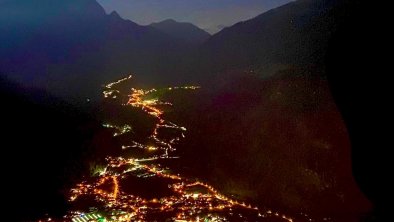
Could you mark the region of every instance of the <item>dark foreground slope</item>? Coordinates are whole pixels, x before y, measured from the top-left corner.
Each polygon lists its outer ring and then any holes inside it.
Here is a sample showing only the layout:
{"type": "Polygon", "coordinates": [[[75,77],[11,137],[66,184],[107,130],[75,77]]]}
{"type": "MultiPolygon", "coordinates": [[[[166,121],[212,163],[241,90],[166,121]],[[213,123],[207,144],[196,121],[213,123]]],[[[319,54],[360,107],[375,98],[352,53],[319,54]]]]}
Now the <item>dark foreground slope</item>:
{"type": "Polygon", "coordinates": [[[298,70],[288,70],[266,80],[262,80],[251,74],[226,74],[233,76],[233,80],[225,79],[201,91],[194,97],[174,97],[174,104],[183,104],[181,110],[188,110],[190,114],[181,115],[177,113],[172,118],[183,121],[188,131],[187,137],[179,150],[184,162],[185,170],[212,183],[222,191],[256,203],[263,207],[271,207],[296,214],[303,212],[318,218],[330,217],[336,221],[358,221],[370,210],[368,201],[358,188],[352,174],[351,149],[347,131],[330,93],[326,79],[305,75],[298,70]]]}
{"type": "Polygon", "coordinates": [[[393,90],[390,72],[391,68],[391,58],[386,56],[385,52],[389,52],[393,37],[386,28],[390,26],[391,7],[385,4],[370,4],[365,1],[354,1],[351,13],[341,24],[339,29],[330,41],[328,53],[326,60],[328,80],[330,84],[330,88],[348,129],[352,147],[352,163],[354,176],[362,190],[374,204],[374,221],[388,221],[392,219],[390,203],[393,190],[389,175],[391,174],[392,162],[391,148],[392,144],[392,134],[390,129],[393,124],[393,110],[391,105],[393,90]]]}
{"type": "Polygon", "coordinates": [[[41,91],[27,90],[2,79],[0,79],[0,97],[2,102],[1,115],[2,130],[1,135],[2,161],[1,159],[3,198],[3,212],[8,212],[2,219],[10,217],[8,221],[30,221],[35,218],[41,217],[46,213],[53,215],[62,216],[67,208],[67,203],[65,199],[65,194],[72,185],[81,180],[84,175],[89,175],[90,169],[99,163],[109,150],[115,150],[111,135],[105,130],[101,128],[100,124],[90,117],[73,109],[56,99],[41,91]]]}

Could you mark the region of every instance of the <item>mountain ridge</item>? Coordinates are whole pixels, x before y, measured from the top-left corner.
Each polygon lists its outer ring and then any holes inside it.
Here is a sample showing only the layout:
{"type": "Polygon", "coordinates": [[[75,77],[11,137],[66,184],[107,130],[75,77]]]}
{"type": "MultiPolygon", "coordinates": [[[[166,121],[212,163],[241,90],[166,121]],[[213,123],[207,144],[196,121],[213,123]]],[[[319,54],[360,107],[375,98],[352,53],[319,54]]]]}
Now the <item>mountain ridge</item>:
{"type": "Polygon", "coordinates": [[[318,1],[308,0],[301,0],[292,2],[265,12],[249,20],[240,22],[217,33],[207,40],[200,48],[196,54],[196,62],[192,62],[190,66],[197,67],[202,67],[199,72],[212,74],[219,73],[223,73],[230,70],[252,70],[260,76],[266,78],[276,74],[277,72],[288,69],[306,67],[313,69],[320,73],[324,73],[324,59],[326,50],[330,38],[337,28],[339,23],[346,13],[346,5],[348,1],[330,0],[322,0],[318,1]]]}
{"type": "Polygon", "coordinates": [[[157,29],[167,34],[183,41],[189,42],[195,44],[201,44],[212,36],[209,33],[195,25],[191,23],[185,22],[180,22],[176,21],[173,19],[167,19],[160,22],[152,23],[149,26],[157,29]]]}
{"type": "Polygon", "coordinates": [[[102,84],[132,72],[138,73],[144,78],[157,79],[164,78],[159,75],[160,71],[169,69],[182,55],[192,47],[189,43],[181,42],[165,33],[148,26],[142,26],[128,20],[123,19],[116,13],[106,14],[103,8],[94,0],[72,1],[57,1],[56,4],[47,0],[40,5],[30,0],[23,0],[11,1],[7,0],[0,2],[0,41],[4,43],[0,47],[0,71],[13,81],[17,81],[23,85],[39,87],[64,98],[72,97],[78,100],[84,100],[88,97],[97,97],[102,84]],[[153,68],[151,64],[157,64],[153,68]]]}

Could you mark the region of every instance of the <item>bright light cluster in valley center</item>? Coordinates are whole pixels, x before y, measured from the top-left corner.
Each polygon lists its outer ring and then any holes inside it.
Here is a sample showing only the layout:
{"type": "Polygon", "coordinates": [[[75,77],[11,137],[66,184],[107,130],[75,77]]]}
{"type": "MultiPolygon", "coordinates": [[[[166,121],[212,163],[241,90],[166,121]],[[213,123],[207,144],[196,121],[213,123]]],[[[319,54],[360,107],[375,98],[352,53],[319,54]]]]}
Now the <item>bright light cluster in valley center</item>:
{"type": "MultiPolygon", "coordinates": [[[[159,91],[166,92],[174,90],[198,90],[199,86],[170,87],[162,89],[154,89],[146,90],[132,88],[130,95],[122,95],[121,90],[114,88],[119,84],[124,83],[132,79],[132,75],[128,77],[106,85],[103,93],[105,99],[115,99],[119,97],[129,98],[122,105],[139,109],[156,119],[155,127],[148,139],[155,142],[149,145],[133,141],[122,146],[122,150],[133,149],[141,149],[152,152],[151,156],[145,158],[107,157],[105,169],[97,176],[89,178],[78,184],[70,191],[69,198],[70,204],[77,206],[65,216],[62,221],[82,222],[127,221],[285,221],[292,222],[296,219],[277,211],[266,209],[262,210],[254,206],[224,195],[209,184],[173,173],[170,169],[158,164],[154,160],[162,159],[169,160],[182,157],[171,156],[176,149],[177,142],[186,136],[187,129],[165,119],[165,112],[163,107],[174,105],[156,98],[152,99],[150,95],[159,91]],[[133,184],[138,184],[142,190],[147,183],[149,196],[141,195],[133,189],[133,184]],[[160,134],[162,128],[174,131],[173,138],[161,139],[160,134]],[[159,190],[164,190],[165,194],[156,191],[159,190]],[[161,187],[156,189],[156,185],[161,187]]],[[[132,131],[133,127],[126,124],[117,126],[106,123],[103,126],[117,131],[113,136],[118,136],[132,131]]],[[[302,221],[312,221],[305,214],[302,221]]],[[[54,221],[48,218],[41,221],[54,221]]]]}
{"type": "MultiPolygon", "coordinates": [[[[186,128],[177,125],[171,122],[167,122],[163,117],[164,111],[156,107],[160,105],[167,105],[172,106],[172,104],[168,102],[159,101],[158,99],[151,99],[147,100],[143,98],[148,95],[157,91],[156,89],[147,90],[147,91],[132,88],[132,92],[129,100],[127,104],[141,109],[148,114],[157,118],[157,122],[150,138],[154,140],[158,147],[146,146],[141,147],[151,150],[155,150],[159,149],[164,151],[164,154],[160,157],[165,158],[169,157],[169,152],[175,151],[174,144],[180,140],[180,137],[184,137],[184,133],[186,130],[186,128]],[[161,140],[158,136],[160,128],[164,128],[176,130],[182,131],[179,137],[175,137],[168,141],[161,140]]],[[[170,87],[164,90],[182,89],[195,90],[199,88],[195,86],[187,86],[185,87],[170,87]]]]}

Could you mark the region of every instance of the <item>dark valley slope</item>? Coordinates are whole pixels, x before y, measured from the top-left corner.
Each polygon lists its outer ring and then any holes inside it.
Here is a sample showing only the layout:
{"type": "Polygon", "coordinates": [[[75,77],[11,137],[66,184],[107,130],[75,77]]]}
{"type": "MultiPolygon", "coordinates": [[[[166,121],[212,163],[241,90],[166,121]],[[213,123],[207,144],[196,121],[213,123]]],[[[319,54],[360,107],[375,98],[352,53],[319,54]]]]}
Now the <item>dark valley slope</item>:
{"type": "Polygon", "coordinates": [[[247,73],[226,73],[233,79],[217,79],[214,84],[205,87],[192,96],[176,95],[166,99],[180,106],[179,110],[188,110],[188,112],[169,114],[174,122],[181,122],[188,130],[187,136],[180,146],[179,152],[182,157],[179,169],[208,181],[225,193],[257,204],[263,207],[268,207],[297,215],[301,212],[309,213],[315,219],[329,217],[336,221],[359,221],[369,209],[370,204],[358,187],[352,175],[351,148],[346,127],[330,94],[327,81],[319,77],[306,77],[298,70],[287,70],[278,76],[262,80],[254,74],[247,73]]]}
{"type": "MultiPolygon", "coordinates": [[[[307,212],[317,218],[329,217],[336,221],[358,221],[364,219],[366,213],[370,211],[370,202],[360,190],[353,176],[352,165],[352,149],[346,127],[332,97],[326,76],[328,72],[340,80],[344,78],[327,69],[327,53],[333,37],[344,38],[336,34],[338,30],[348,18],[356,5],[349,1],[323,0],[299,0],[267,12],[251,20],[237,24],[218,33],[205,42],[190,64],[196,69],[190,71],[191,78],[196,77],[205,83],[201,93],[192,99],[182,96],[171,98],[175,104],[182,104],[181,110],[193,110],[190,115],[175,114],[171,118],[181,121],[190,130],[180,152],[185,161],[180,165],[185,166],[184,170],[208,180],[224,191],[240,198],[250,199],[263,206],[270,206],[296,213],[302,211],[307,212]],[[204,155],[196,157],[196,150],[204,155]]],[[[353,73],[350,71],[341,75],[349,75],[356,79],[353,73]]],[[[334,59],[339,56],[337,52],[329,58],[334,59]]],[[[334,67],[337,72],[342,68],[334,67]]],[[[348,83],[346,90],[353,84],[348,83]]]]}
{"type": "Polygon", "coordinates": [[[82,180],[83,176],[89,176],[93,168],[102,164],[107,154],[115,151],[119,147],[115,145],[111,133],[102,127],[100,123],[90,116],[77,110],[42,91],[27,89],[0,78],[0,98],[3,104],[0,114],[3,129],[1,135],[2,158],[1,163],[4,195],[3,200],[5,204],[3,211],[8,213],[2,218],[8,221],[32,221],[46,215],[62,217],[68,209],[68,204],[65,198],[70,188],[76,183],[82,180]]]}
{"type": "Polygon", "coordinates": [[[156,23],[152,23],[150,26],[155,28],[169,35],[182,41],[185,41],[194,44],[200,44],[207,40],[211,35],[205,31],[194,25],[190,23],[180,22],[170,19],[169,19],[156,23]]]}
{"type": "Polygon", "coordinates": [[[238,23],[214,35],[207,41],[201,47],[194,60],[190,62],[192,67],[197,67],[196,72],[191,71],[191,75],[199,77],[203,80],[211,77],[213,73],[218,73],[230,70],[252,70],[260,76],[265,77],[273,75],[278,71],[293,68],[314,69],[321,73],[324,72],[324,60],[329,40],[347,13],[347,6],[349,1],[329,0],[298,0],[268,11],[250,20],[238,23]]]}

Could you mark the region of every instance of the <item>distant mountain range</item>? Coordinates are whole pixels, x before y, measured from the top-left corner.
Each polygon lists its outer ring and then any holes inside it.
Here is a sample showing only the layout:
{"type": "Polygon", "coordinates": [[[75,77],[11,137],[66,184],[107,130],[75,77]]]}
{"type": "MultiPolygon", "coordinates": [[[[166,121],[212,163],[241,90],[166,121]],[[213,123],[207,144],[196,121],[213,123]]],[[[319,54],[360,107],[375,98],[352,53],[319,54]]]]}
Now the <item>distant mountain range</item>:
{"type": "Polygon", "coordinates": [[[167,20],[147,26],[141,26],[131,21],[123,19],[115,12],[107,15],[102,7],[94,0],[65,0],[57,1],[43,0],[38,4],[31,0],[2,0],[0,4],[0,34],[0,72],[17,81],[33,86],[41,87],[65,97],[74,96],[80,99],[97,95],[101,84],[127,74],[134,73],[145,82],[166,84],[176,82],[192,82],[210,79],[216,73],[223,73],[230,70],[251,70],[264,78],[289,68],[311,68],[320,71],[324,70],[324,58],[327,45],[331,35],[335,30],[344,13],[343,9],[347,1],[331,0],[299,0],[269,11],[247,21],[238,23],[210,37],[208,33],[189,23],[180,23],[173,20],[167,20]]]}
{"type": "Polygon", "coordinates": [[[196,44],[201,44],[210,38],[211,35],[207,32],[190,23],[178,22],[172,19],[168,19],[161,22],[156,23],[152,23],[150,26],[155,28],[169,35],[182,41],[185,41],[189,43],[196,44]]]}
{"type": "Polygon", "coordinates": [[[94,0],[65,0],[57,1],[43,0],[39,4],[31,0],[6,0],[0,2],[0,39],[2,43],[0,47],[0,71],[10,78],[26,85],[45,88],[51,92],[66,97],[75,96],[83,98],[99,93],[101,84],[132,72],[147,76],[152,75],[166,69],[167,64],[173,64],[172,59],[178,60],[181,55],[191,48],[190,44],[179,40],[150,26],[141,26],[133,22],[123,19],[116,13],[107,15],[102,7],[94,0]]]}

